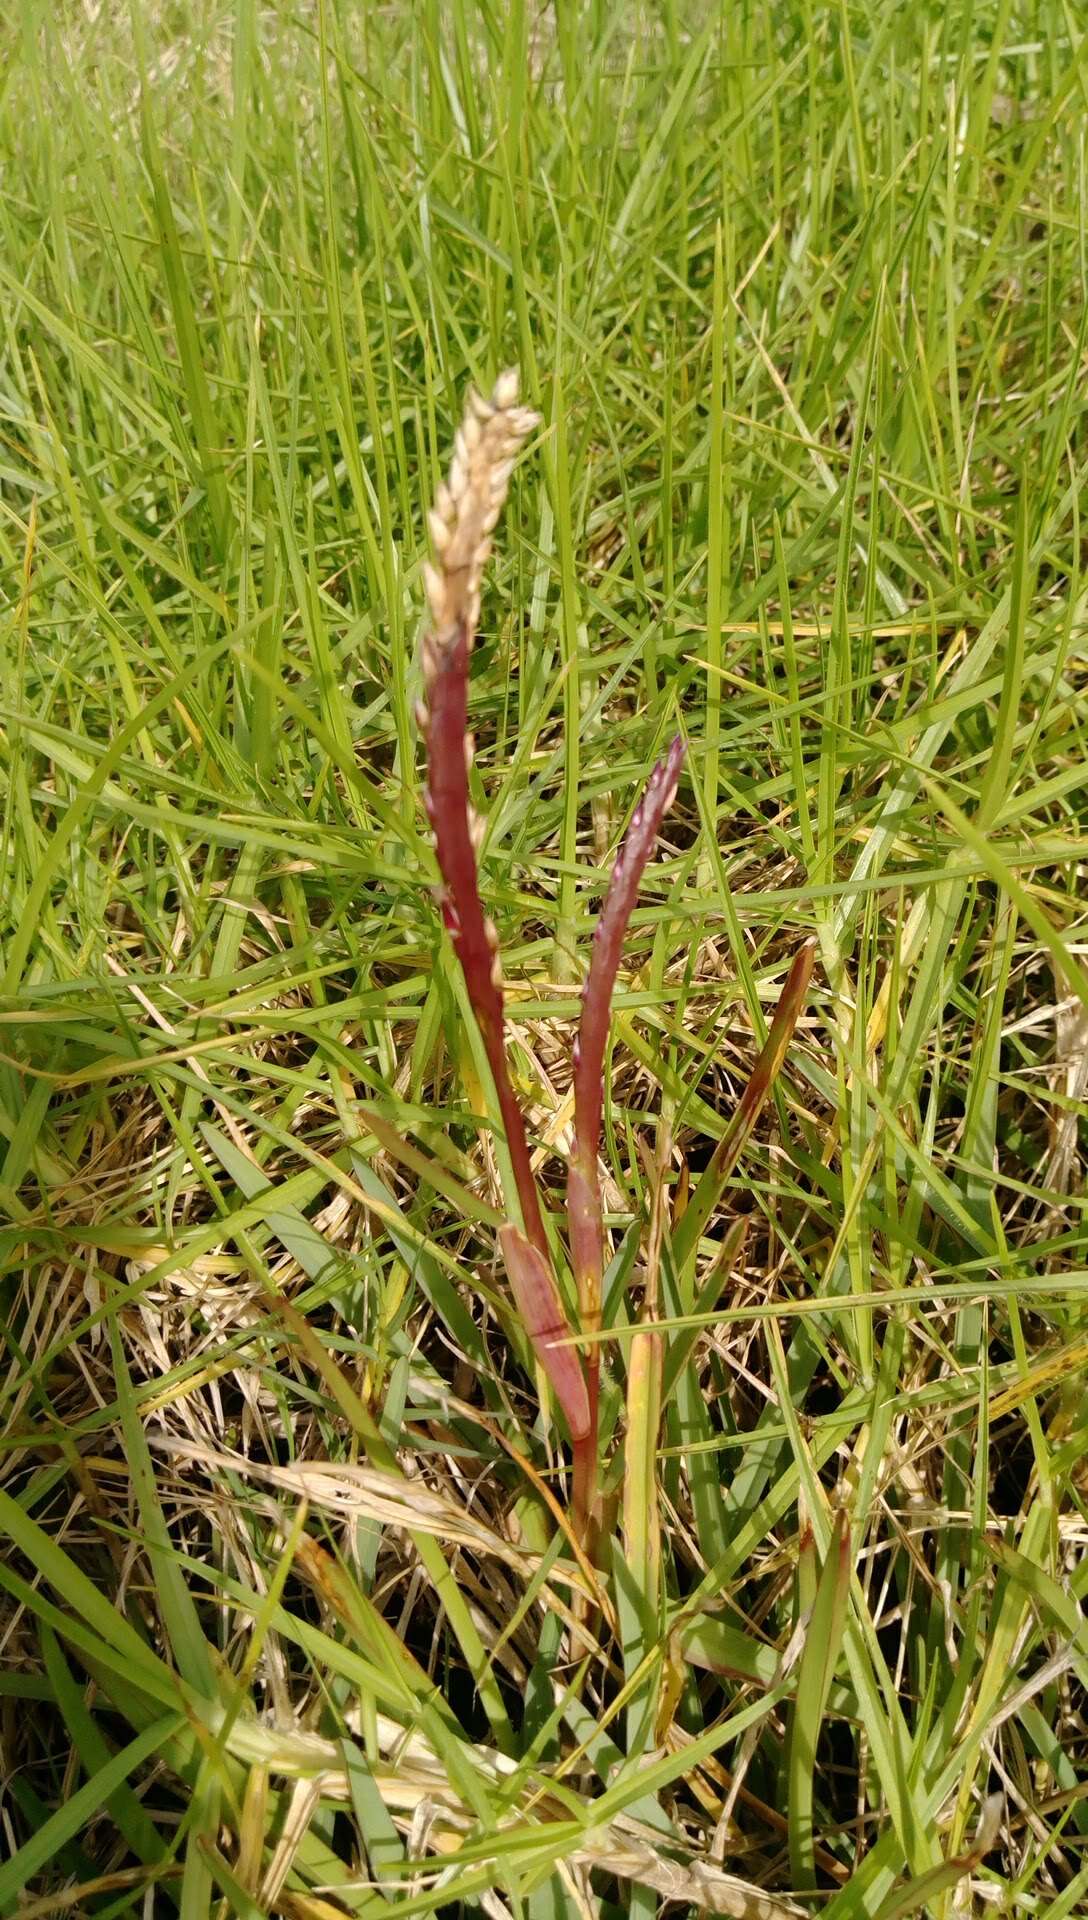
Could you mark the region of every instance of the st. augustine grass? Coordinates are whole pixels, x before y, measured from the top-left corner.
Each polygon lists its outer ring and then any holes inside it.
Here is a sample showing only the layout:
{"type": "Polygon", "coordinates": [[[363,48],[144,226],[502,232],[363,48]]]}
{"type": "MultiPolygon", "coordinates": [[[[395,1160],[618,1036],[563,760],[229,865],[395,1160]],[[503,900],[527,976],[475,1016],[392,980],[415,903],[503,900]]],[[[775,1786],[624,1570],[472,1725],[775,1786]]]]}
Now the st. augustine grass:
{"type": "Polygon", "coordinates": [[[1085,506],[1088,34],[1068,0],[674,5],[205,0],[20,2],[0,25],[0,511],[2,831],[0,1030],[0,1527],[0,1914],[329,1916],[446,1911],[533,1920],[712,1909],[751,1919],[1088,1913],[1088,1413],[1085,506]],[[474,803],[488,818],[481,887],[502,939],[515,1078],[557,1230],[571,1120],[569,1052],[587,941],[623,824],[665,740],[683,731],[687,770],[634,919],[616,1010],[604,1128],[608,1225],[601,1461],[607,1526],[595,1566],[564,1530],[566,1447],[495,1264],[501,1153],[463,987],[436,907],[417,730],[424,524],[466,390],[514,363],[544,424],[514,477],[473,661],[474,803]],[[815,984],[769,1106],[691,1260],[676,1259],[686,1203],[735,1109],[793,954],[817,936],[815,984]],[[649,1260],[663,1326],[662,1417],[627,1420],[649,1260]]]}

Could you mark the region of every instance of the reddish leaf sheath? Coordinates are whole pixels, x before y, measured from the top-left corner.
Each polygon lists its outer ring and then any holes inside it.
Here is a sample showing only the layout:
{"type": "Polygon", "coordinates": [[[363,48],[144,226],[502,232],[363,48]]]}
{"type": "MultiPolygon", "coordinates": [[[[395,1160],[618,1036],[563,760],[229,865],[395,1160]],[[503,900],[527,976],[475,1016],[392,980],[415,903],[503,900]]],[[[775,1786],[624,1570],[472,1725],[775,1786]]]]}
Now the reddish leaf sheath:
{"type": "Polygon", "coordinates": [[[493,1076],[526,1232],[544,1259],[548,1251],[522,1115],[509,1080],[503,1044],[503,998],[495,932],[484,913],[479,893],[466,762],[469,634],[463,619],[446,642],[429,641],[427,738],[429,759],[426,807],[434,833],[437,859],[444,886],[442,905],[493,1076]]]}
{"type": "Polygon", "coordinates": [[[499,1230],[500,1243],[514,1297],[533,1349],[551,1384],[574,1442],[584,1439],[590,1428],[590,1413],[584,1374],[575,1347],[554,1344],[568,1338],[570,1330],[556,1284],[542,1255],[510,1222],[499,1230]]]}

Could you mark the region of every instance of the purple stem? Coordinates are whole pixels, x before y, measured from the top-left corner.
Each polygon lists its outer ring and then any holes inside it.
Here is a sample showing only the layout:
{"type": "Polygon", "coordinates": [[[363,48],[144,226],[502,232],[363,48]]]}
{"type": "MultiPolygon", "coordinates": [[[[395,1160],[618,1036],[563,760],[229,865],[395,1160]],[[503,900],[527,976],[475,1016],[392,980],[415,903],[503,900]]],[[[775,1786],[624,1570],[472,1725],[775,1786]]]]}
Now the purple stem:
{"type": "Polygon", "coordinates": [[[427,700],[428,787],[425,806],[434,832],[438,864],[444,882],[442,908],[463,973],[494,1081],[527,1238],[550,1266],[550,1255],[529,1154],[522,1113],[512,1089],[505,1060],[503,999],[496,933],[482,908],[472,834],[467,765],[467,722],[469,635],[464,621],[459,621],[451,638],[443,644],[427,643],[432,649],[433,671],[428,675],[427,700]]]}

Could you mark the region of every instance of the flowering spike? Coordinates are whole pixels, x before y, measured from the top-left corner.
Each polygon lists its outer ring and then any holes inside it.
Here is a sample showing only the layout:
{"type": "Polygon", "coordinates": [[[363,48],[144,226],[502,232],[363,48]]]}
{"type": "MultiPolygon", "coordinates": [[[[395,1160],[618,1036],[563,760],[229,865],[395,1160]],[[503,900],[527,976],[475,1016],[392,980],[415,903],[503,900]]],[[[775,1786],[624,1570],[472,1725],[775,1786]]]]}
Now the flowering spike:
{"type": "Polygon", "coordinates": [[[460,623],[467,629],[469,646],[475,621],[475,597],[490,544],[489,537],[504,503],[514,460],[524,438],[539,423],[536,413],[517,404],[518,382],[516,371],[501,375],[489,402],[471,393],[457,436],[447,482],[439,486],[428,522],[438,567],[426,563],[424,576],[438,647],[452,647],[460,623]]]}

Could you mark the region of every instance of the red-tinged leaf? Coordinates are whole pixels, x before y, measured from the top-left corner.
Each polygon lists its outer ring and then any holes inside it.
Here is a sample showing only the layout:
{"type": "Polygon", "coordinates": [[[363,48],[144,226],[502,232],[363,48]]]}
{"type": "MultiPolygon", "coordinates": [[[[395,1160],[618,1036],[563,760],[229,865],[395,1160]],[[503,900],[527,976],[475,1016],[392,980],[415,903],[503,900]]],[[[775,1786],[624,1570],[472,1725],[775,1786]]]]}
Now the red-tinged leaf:
{"type": "Polygon", "coordinates": [[[573,1441],[583,1440],[589,1430],[590,1416],[585,1380],[579,1355],[574,1347],[555,1343],[569,1338],[570,1330],[554,1278],[540,1253],[511,1222],[500,1228],[499,1238],[515,1302],[536,1356],[551,1383],[573,1441]]]}
{"type": "MultiPolygon", "coordinates": [[[[598,1158],[603,1106],[603,1066],[610,1024],[612,999],[626,933],[641,881],[665,814],[675,796],[684,747],[678,736],[651,774],[620,847],[595,931],[590,966],[582,993],[580,1021],[573,1052],[575,1120],[567,1189],[568,1225],[582,1331],[595,1331],[600,1323],[604,1241],[598,1158]]],[[[595,1497],[600,1356],[596,1344],[589,1349],[586,1366],[589,1413],[588,1445],[575,1454],[575,1511],[584,1527],[591,1528],[595,1497]]]]}
{"type": "Polygon", "coordinates": [[[574,1053],[575,1145],[574,1157],[589,1179],[595,1168],[603,1105],[602,1070],[610,1023],[612,998],[628,923],[637,898],[640,883],[665,814],[675,796],[685,745],[679,735],[653,770],[619,850],[595,932],[589,972],[583,989],[579,1030],[574,1053]]]}
{"type": "Polygon", "coordinates": [[[738,1106],[701,1178],[673,1235],[673,1249],[677,1270],[682,1272],[688,1261],[694,1258],[703,1232],[780,1071],[805,1000],[815,960],[817,940],[809,938],[795,956],[779,998],[768,1036],[738,1106]]]}

